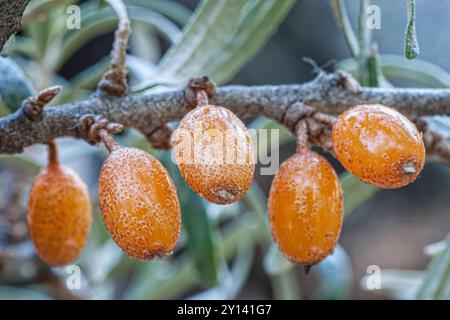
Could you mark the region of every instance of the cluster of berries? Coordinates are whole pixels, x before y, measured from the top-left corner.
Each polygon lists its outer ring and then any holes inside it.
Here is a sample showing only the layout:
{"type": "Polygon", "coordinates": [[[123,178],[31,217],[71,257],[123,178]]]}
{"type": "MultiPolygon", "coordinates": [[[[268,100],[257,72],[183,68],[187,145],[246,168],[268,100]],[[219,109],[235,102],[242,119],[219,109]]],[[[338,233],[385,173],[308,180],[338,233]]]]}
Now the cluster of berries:
{"type": "MultiPolygon", "coordinates": [[[[115,242],[128,256],[142,260],[172,253],[179,237],[181,221],[180,208],[175,186],[166,170],[157,159],[142,150],[120,146],[107,133],[103,132],[104,141],[110,154],[102,167],[99,179],[99,201],[105,224],[115,242]]],[[[271,186],[268,205],[272,234],[281,251],[293,262],[306,265],[316,264],[332,252],[339,237],[343,215],[342,191],[337,175],[326,159],[311,150],[308,145],[300,141],[295,154],[283,163],[278,170],[271,186]]],[[[252,138],[239,118],[226,108],[211,105],[207,102],[201,103],[183,118],[173,138],[174,152],[182,175],[193,190],[211,203],[228,204],[242,199],[252,182],[255,169],[252,138]],[[238,155],[239,161],[230,163],[226,157],[231,154],[238,155]],[[202,139],[200,151],[190,143],[202,139]],[[201,154],[198,161],[184,161],[197,155],[201,154]],[[186,143],[186,132],[192,140],[186,143]],[[219,154],[208,150],[223,150],[219,154]],[[200,122],[202,131],[195,129],[200,122]]],[[[334,153],[346,169],[365,182],[386,188],[399,188],[415,180],[424,165],[425,152],[421,135],[413,124],[398,112],[381,105],[365,105],[352,108],[340,116],[332,129],[332,141],[334,153]]],[[[50,265],[65,265],[78,257],[87,240],[91,222],[91,206],[86,186],[73,171],[59,164],[54,144],[50,144],[49,163],[34,180],[29,197],[29,230],[39,256],[50,265]]]]}

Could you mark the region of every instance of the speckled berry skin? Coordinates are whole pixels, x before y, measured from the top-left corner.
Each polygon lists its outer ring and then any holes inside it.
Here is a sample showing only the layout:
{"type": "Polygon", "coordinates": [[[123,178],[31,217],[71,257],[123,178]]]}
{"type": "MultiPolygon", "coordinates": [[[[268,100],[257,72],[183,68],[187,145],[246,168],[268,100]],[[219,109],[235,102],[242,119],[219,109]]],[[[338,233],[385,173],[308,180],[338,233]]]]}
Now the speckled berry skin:
{"type": "Polygon", "coordinates": [[[54,266],[59,266],[67,264],[78,258],[87,241],[91,225],[91,205],[86,186],[74,171],[57,163],[52,163],[35,177],[30,191],[28,205],[28,224],[30,235],[39,256],[48,264],[54,266]]]}
{"type": "Polygon", "coordinates": [[[179,237],[181,220],[179,203],[174,185],[165,168],[151,155],[141,150],[134,148],[119,147],[112,152],[103,165],[101,171],[99,179],[99,197],[101,210],[105,224],[116,244],[130,257],[140,260],[144,260],[171,254],[179,237]]]}
{"type": "Polygon", "coordinates": [[[384,188],[400,188],[414,181],[420,173],[424,165],[425,157],[425,150],[422,137],[415,126],[405,117],[393,109],[380,105],[360,105],[346,111],[339,117],[332,130],[332,141],[335,154],[345,168],[364,182],[384,188]]]}
{"type": "Polygon", "coordinates": [[[324,157],[304,148],[300,153],[296,153],[284,162],[277,171],[271,186],[268,202],[270,225],[273,237],[281,252],[291,261],[295,263],[310,266],[318,263],[333,252],[340,233],[343,216],[343,203],[341,187],[337,176],[332,167],[324,157]]]}
{"type": "Polygon", "coordinates": [[[218,204],[230,204],[242,198],[252,183],[255,168],[253,150],[253,140],[242,121],[229,110],[218,106],[207,105],[197,107],[184,117],[175,133],[172,141],[176,158],[181,174],[193,190],[208,201],[218,204]]]}

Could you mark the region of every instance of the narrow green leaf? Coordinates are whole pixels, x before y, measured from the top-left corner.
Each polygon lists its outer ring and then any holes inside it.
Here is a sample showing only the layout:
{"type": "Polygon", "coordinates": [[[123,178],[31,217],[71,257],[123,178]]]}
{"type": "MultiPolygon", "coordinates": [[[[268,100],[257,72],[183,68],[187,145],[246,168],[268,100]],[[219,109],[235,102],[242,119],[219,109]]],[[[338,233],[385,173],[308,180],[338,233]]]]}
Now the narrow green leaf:
{"type": "Polygon", "coordinates": [[[419,45],[416,33],[415,19],[416,11],[416,7],[415,0],[405,0],[407,9],[407,22],[404,40],[404,54],[407,59],[415,59],[419,55],[420,51],[419,45]]]}
{"type": "Polygon", "coordinates": [[[339,178],[342,186],[344,197],[344,217],[346,218],[362,205],[364,203],[377,193],[379,189],[376,187],[365,183],[358,179],[350,173],[346,172],[346,173],[341,174],[339,178]]]}
{"type": "MultiPolygon", "coordinates": [[[[183,226],[186,231],[187,237],[188,250],[194,259],[194,262],[199,273],[201,282],[208,287],[216,285],[219,281],[220,266],[216,252],[217,248],[217,240],[215,235],[203,201],[200,197],[190,190],[188,190],[189,198],[185,199],[181,204],[182,210],[182,218],[183,226]]],[[[179,183],[176,187],[180,188],[179,183]]]]}
{"type": "Polygon", "coordinates": [[[285,258],[278,248],[276,244],[272,243],[267,252],[264,258],[263,264],[264,270],[267,274],[273,276],[281,274],[286,272],[290,270],[296,266],[285,258]]]}
{"type": "Polygon", "coordinates": [[[285,272],[271,277],[271,283],[273,292],[273,296],[275,300],[297,300],[301,299],[301,293],[299,284],[300,284],[298,277],[297,270],[291,269],[285,272]]]}
{"type": "Polygon", "coordinates": [[[66,8],[70,5],[78,2],[78,0],[57,0],[59,1],[51,0],[33,0],[27,5],[22,21],[23,26],[27,26],[31,23],[37,18],[41,18],[46,15],[53,10],[58,7],[62,7],[66,8]]]}
{"type": "Polygon", "coordinates": [[[424,281],[421,286],[417,294],[417,299],[426,300],[437,300],[435,299],[450,300],[450,235],[448,235],[446,241],[446,249],[439,255],[433,258],[427,269],[427,272],[424,281]]]}
{"type": "Polygon", "coordinates": [[[188,299],[199,300],[215,300],[219,299],[224,300],[236,299],[237,295],[246,281],[251,270],[253,259],[254,261],[255,249],[254,244],[244,242],[237,248],[234,260],[230,270],[226,269],[224,276],[220,284],[210,289],[190,297],[188,299]]]}
{"type": "Polygon", "coordinates": [[[23,100],[33,95],[34,91],[32,84],[23,72],[14,61],[9,58],[0,57],[0,97],[3,102],[12,113],[21,107],[23,100]]]}
{"type": "Polygon", "coordinates": [[[40,290],[35,289],[35,290],[17,287],[0,285],[0,300],[50,300],[51,298],[40,290]]]}
{"type": "MultiPolygon", "coordinates": [[[[382,71],[385,77],[390,80],[405,81],[409,83],[416,84],[422,87],[437,88],[443,88],[450,87],[450,74],[446,71],[438,66],[426,61],[417,59],[407,61],[403,56],[397,55],[381,55],[380,60],[382,71]]],[[[356,75],[357,65],[354,59],[347,59],[338,63],[338,67],[351,73],[356,75]]]]}
{"type": "Polygon", "coordinates": [[[384,87],[382,88],[393,87],[386,79],[383,74],[381,65],[380,58],[378,51],[378,46],[374,43],[372,47],[371,52],[367,59],[368,80],[367,85],[370,87],[384,87]]]}
{"type": "Polygon", "coordinates": [[[339,244],[335,248],[334,253],[321,262],[312,269],[315,273],[320,281],[321,284],[314,294],[314,298],[332,300],[348,299],[350,289],[352,284],[353,274],[351,262],[349,257],[343,248],[339,244]]]}
{"type": "MultiPolygon", "coordinates": [[[[62,44],[61,55],[56,65],[56,71],[81,47],[91,40],[101,35],[113,30],[117,26],[118,20],[110,7],[106,7],[99,10],[94,10],[83,16],[81,21],[82,29],[70,32],[62,44]]],[[[179,37],[179,32],[178,27],[169,20],[163,16],[146,8],[131,6],[127,6],[128,15],[132,22],[137,22],[152,26],[165,37],[171,41],[176,41],[179,37]]]]}
{"type": "Polygon", "coordinates": [[[237,73],[265,44],[285,17],[295,3],[295,0],[285,0],[281,1],[275,0],[257,0],[247,3],[243,17],[240,22],[236,34],[227,40],[227,44],[220,53],[209,62],[209,66],[206,72],[216,82],[220,84],[228,81],[237,74],[237,73]]]}
{"type": "Polygon", "coordinates": [[[154,0],[150,1],[146,0],[125,0],[125,3],[128,4],[146,8],[159,13],[169,18],[177,23],[182,26],[186,24],[188,20],[191,15],[191,11],[185,7],[181,4],[174,1],[168,0],[154,0]]]}
{"type": "Polygon", "coordinates": [[[211,287],[218,284],[220,272],[220,261],[218,253],[219,239],[212,225],[205,207],[205,201],[192,191],[180,174],[178,169],[171,161],[170,154],[165,154],[162,161],[170,173],[173,180],[176,185],[181,207],[183,228],[186,232],[188,249],[190,254],[193,258],[201,283],[207,287],[211,287]]]}
{"type": "Polygon", "coordinates": [[[346,10],[344,0],[330,0],[330,4],[337,22],[337,24],[342,34],[343,34],[350,52],[353,58],[357,58],[359,55],[359,45],[357,39],[346,10]]]}
{"type": "MultiPolygon", "coordinates": [[[[125,298],[138,299],[166,299],[178,297],[197,284],[196,271],[191,262],[183,256],[178,259],[170,265],[175,266],[173,273],[168,273],[165,269],[166,278],[162,279],[158,279],[152,278],[151,281],[145,281],[149,278],[147,269],[137,280],[132,281],[125,294],[125,298]],[[139,292],[136,292],[136,288],[140,283],[144,281],[148,284],[140,288],[139,292]]],[[[262,229],[262,225],[252,211],[251,213],[243,214],[232,221],[229,225],[224,228],[222,245],[225,257],[230,259],[236,251],[238,247],[259,241],[262,229]]]]}
{"type": "Polygon", "coordinates": [[[224,43],[228,36],[236,31],[240,17],[240,12],[245,4],[245,0],[222,1],[212,0],[203,0],[194,13],[186,26],[185,26],[181,40],[166,53],[160,64],[160,70],[164,77],[175,77],[181,82],[190,77],[202,74],[205,66],[209,64],[212,57],[222,48],[224,43]]]}
{"type": "Polygon", "coordinates": [[[358,79],[360,83],[364,86],[368,86],[368,68],[367,59],[369,55],[371,38],[371,31],[367,25],[367,9],[369,5],[369,0],[359,0],[358,26],[358,42],[359,46],[358,67],[358,79]]]}
{"type": "Polygon", "coordinates": [[[444,240],[428,245],[423,250],[426,255],[430,257],[434,257],[443,253],[445,250],[447,246],[446,245],[446,241],[444,240]]]}

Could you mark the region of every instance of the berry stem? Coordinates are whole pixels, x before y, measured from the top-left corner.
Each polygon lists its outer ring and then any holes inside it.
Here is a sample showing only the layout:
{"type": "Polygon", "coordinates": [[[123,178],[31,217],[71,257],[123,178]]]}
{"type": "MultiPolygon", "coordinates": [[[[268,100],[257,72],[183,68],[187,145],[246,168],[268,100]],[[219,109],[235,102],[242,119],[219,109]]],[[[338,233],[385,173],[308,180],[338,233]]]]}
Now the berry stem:
{"type": "Polygon", "coordinates": [[[305,120],[300,120],[297,124],[295,128],[296,137],[297,139],[297,143],[296,152],[299,153],[303,152],[306,149],[308,149],[308,128],[305,120]]]}
{"type": "Polygon", "coordinates": [[[55,140],[51,140],[47,145],[48,145],[48,166],[54,166],[59,165],[58,155],[57,146],[55,140]]]}
{"type": "Polygon", "coordinates": [[[205,106],[209,105],[209,99],[207,94],[206,91],[202,90],[200,90],[196,92],[197,107],[198,106],[205,106]]]}
{"type": "Polygon", "coordinates": [[[100,129],[98,132],[98,134],[107,149],[109,153],[113,153],[112,152],[120,147],[118,143],[116,142],[112,136],[108,131],[104,129],[100,129]]]}

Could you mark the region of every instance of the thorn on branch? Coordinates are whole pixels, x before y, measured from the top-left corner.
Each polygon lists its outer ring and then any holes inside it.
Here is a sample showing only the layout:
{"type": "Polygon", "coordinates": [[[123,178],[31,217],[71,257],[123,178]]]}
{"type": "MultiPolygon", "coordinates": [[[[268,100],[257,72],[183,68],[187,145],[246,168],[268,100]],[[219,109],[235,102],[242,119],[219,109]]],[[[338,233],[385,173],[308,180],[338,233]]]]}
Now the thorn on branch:
{"type": "Polygon", "coordinates": [[[192,78],[188,83],[184,91],[186,100],[187,100],[189,105],[193,108],[199,105],[207,105],[209,99],[213,97],[215,92],[215,84],[206,76],[196,78],[192,78]]]}
{"type": "Polygon", "coordinates": [[[126,94],[128,90],[126,64],[126,54],[129,36],[131,32],[130,22],[126,11],[126,7],[121,0],[107,0],[108,2],[117,14],[119,18],[119,23],[118,28],[115,33],[115,38],[111,55],[111,67],[104,75],[99,84],[99,89],[109,95],[116,96],[122,96],[126,94]]]}
{"type": "Polygon", "coordinates": [[[356,94],[361,92],[362,88],[358,81],[350,74],[342,70],[337,70],[336,72],[338,79],[338,84],[342,86],[345,89],[351,92],[356,94]]]}
{"type": "Polygon", "coordinates": [[[102,141],[101,131],[105,131],[109,134],[115,134],[120,133],[123,129],[123,125],[115,123],[111,123],[105,118],[99,115],[88,114],[81,117],[80,122],[77,128],[77,136],[91,144],[97,144],[102,141]]]}
{"type": "Polygon", "coordinates": [[[303,61],[312,66],[312,73],[315,74],[320,74],[324,73],[324,70],[320,67],[318,65],[314,59],[307,57],[303,57],[303,61]]]}
{"type": "Polygon", "coordinates": [[[330,66],[335,66],[336,62],[334,59],[327,62],[319,66],[316,61],[311,58],[307,57],[303,57],[303,61],[312,66],[312,73],[317,75],[321,74],[325,74],[326,72],[324,69],[330,66]]]}
{"type": "Polygon", "coordinates": [[[55,86],[43,90],[34,97],[27,98],[22,105],[22,109],[25,114],[30,120],[34,121],[41,120],[44,107],[53,100],[53,99],[61,90],[61,86],[55,86]]]}

